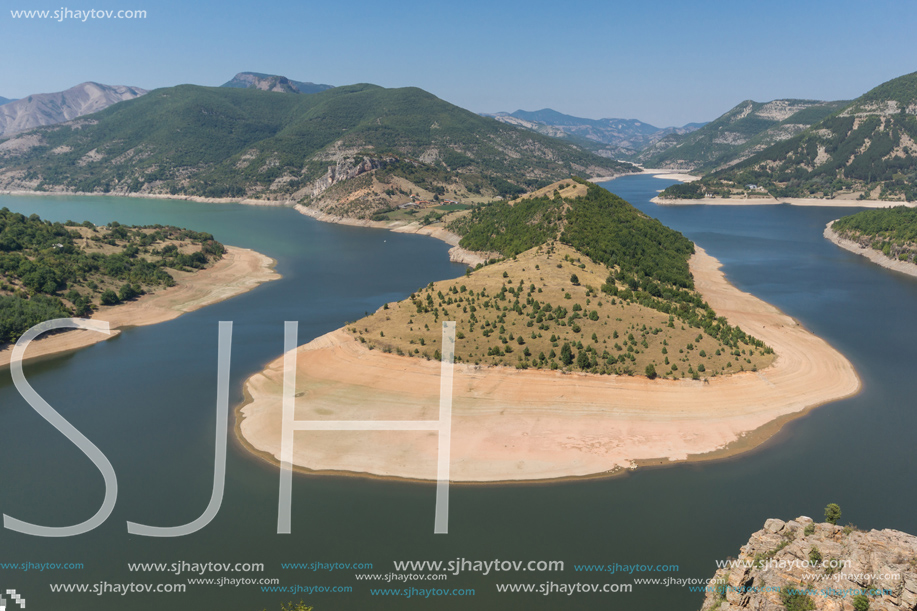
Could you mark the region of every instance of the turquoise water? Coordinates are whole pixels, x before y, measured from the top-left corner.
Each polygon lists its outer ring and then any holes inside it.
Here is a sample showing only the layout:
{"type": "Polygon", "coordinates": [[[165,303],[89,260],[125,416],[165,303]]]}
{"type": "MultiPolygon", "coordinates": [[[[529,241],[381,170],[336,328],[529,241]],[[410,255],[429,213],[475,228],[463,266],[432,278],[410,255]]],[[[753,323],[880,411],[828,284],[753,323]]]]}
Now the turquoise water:
{"type": "MultiPolygon", "coordinates": [[[[289,209],[114,198],[0,197],[0,206],[56,220],[175,224],[211,232],[224,243],[253,248],[275,258],[283,278],[236,298],[155,326],[128,330],[119,337],[68,356],[26,367],[29,380],[38,392],[105,452],[119,475],[119,501],[111,518],[93,533],[70,539],[39,539],[0,529],[0,563],[83,563],[84,569],[37,572],[0,569],[0,586],[24,593],[32,609],[280,609],[280,601],[301,599],[316,609],[698,609],[703,596],[678,586],[635,585],[632,593],[555,595],[497,593],[497,583],[624,583],[661,574],[609,575],[574,571],[574,564],[673,564],[680,569],[661,576],[706,578],[770,517],[819,516],[827,502],[840,503],[846,521],[867,528],[894,528],[917,533],[914,453],[917,332],[908,308],[917,298],[917,281],[876,266],[823,240],[824,223],[847,212],[826,208],[657,207],[648,200],[671,182],[638,175],[604,185],[651,215],[684,233],[722,261],[730,281],[784,310],[849,356],[865,383],[861,395],[818,409],[789,425],[759,449],[732,459],[643,470],[614,479],[502,487],[452,486],[450,535],[432,535],[434,493],[431,485],[297,475],[294,480],[293,534],[276,535],[278,471],[230,443],[225,501],[217,518],[205,530],[177,540],[128,536],[124,521],[166,526],[187,523],[201,514],[209,499],[212,478],[217,322],[234,320],[231,402],[241,402],[241,383],[282,351],[283,320],[300,320],[300,344],[435,280],[462,275],[465,267],[447,262],[448,246],[430,238],[318,223],[289,209]],[[351,587],[352,593],[263,593],[260,586],[189,585],[183,594],[60,594],[49,591],[55,583],[187,584],[188,574],[130,572],[128,562],[265,563],[263,573],[211,573],[204,577],[278,578],[283,586],[351,587]],[[355,580],[355,573],[392,573],[394,560],[476,560],[564,560],[564,572],[463,574],[445,580],[387,584],[355,580]],[[369,587],[472,588],[474,597],[372,597],[369,587]],[[282,570],[281,563],[372,563],[372,570],[282,570]]],[[[0,512],[41,524],[66,525],[89,518],[102,500],[102,479],[90,462],[25,404],[4,372],[0,378],[0,512]]]]}

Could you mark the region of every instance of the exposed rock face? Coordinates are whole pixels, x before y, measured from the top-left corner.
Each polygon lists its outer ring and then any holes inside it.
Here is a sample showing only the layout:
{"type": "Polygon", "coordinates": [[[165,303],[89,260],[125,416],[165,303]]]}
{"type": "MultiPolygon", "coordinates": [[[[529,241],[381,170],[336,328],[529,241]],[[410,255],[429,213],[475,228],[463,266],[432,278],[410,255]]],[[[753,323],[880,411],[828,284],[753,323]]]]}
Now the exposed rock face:
{"type": "Polygon", "coordinates": [[[786,597],[792,587],[797,595],[795,609],[821,611],[860,611],[868,600],[868,611],[912,611],[917,609],[917,537],[890,529],[863,532],[855,528],[815,522],[807,516],[786,522],[776,519],[767,520],[763,529],[753,534],[741,551],[738,559],[725,568],[719,569],[710,583],[702,611],[783,611],[788,608],[786,597]]]}
{"type": "Polygon", "coordinates": [[[0,137],[47,125],[56,124],[99,111],[118,102],[135,98],[148,93],[144,89],[126,86],[110,86],[92,82],[86,82],[65,91],[53,93],[35,94],[0,106],[0,137]]]}
{"type": "Polygon", "coordinates": [[[315,181],[310,185],[311,191],[310,195],[314,198],[319,196],[333,185],[382,167],[389,161],[395,161],[395,158],[383,160],[374,158],[363,157],[359,160],[350,157],[337,160],[336,165],[328,167],[327,173],[315,181]]]}
{"type": "Polygon", "coordinates": [[[315,93],[333,87],[329,85],[295,81],[283,76],[248,72],[240,72],[221,87],[240,88],[252,88],[267,91],[290,93],[315,93]]]}

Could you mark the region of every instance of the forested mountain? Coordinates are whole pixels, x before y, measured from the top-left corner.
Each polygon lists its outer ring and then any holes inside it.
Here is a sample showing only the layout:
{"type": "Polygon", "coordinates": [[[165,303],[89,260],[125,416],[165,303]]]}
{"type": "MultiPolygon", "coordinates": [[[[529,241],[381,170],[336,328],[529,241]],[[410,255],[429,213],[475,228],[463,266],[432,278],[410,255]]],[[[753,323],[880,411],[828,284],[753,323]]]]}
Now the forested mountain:
{"type": "Polygon", "coordinates": [[[232,79],[220,86],[231,88],[252,88],[267,91],[310,94],[330,89],[331,85],[320,84],[290,80],[286,77],[252,72],[240,72],[232,79]]]}
{"type": "Polygon", "coordinates": [[[661,139],[643,150],[632,159],[646,167],[663,168],[674,168],[702,173],[729,166],[749,157],[775,143],[791,138],[844,106],[848,102],[826,102],[807,100],[784,99],[763,103],[746,100],[715,120],[686,135],[673,134],[661,139]]]}
{"type": "Polygon", "coordinates": [[[834,197],[841,194],[868,199],[917,200],[917,72],[891,80],[875,88],[792,139],[776,144],[729,169],[711,174],[692,187],[699,192],[732,195],[740,193],[752,184],[776,197],[834,197]]]}
{"type": "Polygon", "coordinates": [[[374,314],[348,325],[349,332],[367,346],[400,355],[439,359],[441,320],[456,320],[456,361],[469,363],[614,374],[641,374],[649,377],[698,378],[764,367],[773,360],[772,350],[719,317],[696,292],[688,264],[694,243],[599,186],[575,178],[552,185],[548,195],[495,202],[452,214],[444,222],[449,229],[462,235],[461,246],[470,249],[499,252],[506,258],[468,272],[464,278],[433,283],[400,302],[388,304],[374,314]]]}
{"type": "Polygon", "coordinates": [[[602,119],[594,119],[582,118],[564,114],[551,109],[543,109],[538,111],[530,111],[518,110],[512,113],[498,113],[490,115],[499,121],[555,137],[566,138],[579,145],[603,156],[623,159],[627,159],[659,140],[671,134],[688,134],[704,124],[693,123],[680,127],[659,128],[637,120],[608,118],[602,119]]]}
{"type": "Polygon", "coordinates": [[[238,88],[211,88],[188,85],[158,90],[72,123],[37,130],[0,142],[0,188],[112,193],[152,193],[294,201],[351,216],[368,217],[411,193],[423,196],[486,197],[517,194],[569,175],[609,175],[636,171],[632,165],[605,159],[564,142],[481,117],[416,88],[389,89],[365,84],[334,88],[310,95],[293,95],[238,88]]]}
{"type": "Polygon", "coordinates": [[[104,227],[97,227],[91,223],[51,223],[33,215],[27,217],[4,208],[0,210],[0,344],[16,341],[28,328],[49,319],[75,316],[86,317],[100,305],[113,305],[159,288],[174,285],[169,269],[190,271],[203,268],[222,257],[225,248],[209,234],[160,225],[145,227],[124,226],[114,222],[104,227]]]}
{"type": "Polygon", "coordinates": [[[40,126],[56,124],[99,111],[118,102],[135,98],[144,95],[147,91],[136,87],[120,86],[112,86],[91,82],[86,82],[61,92],[31,95],[15,101],[8,101],[0,106],[0,136],[13,134],[40,126]]]}

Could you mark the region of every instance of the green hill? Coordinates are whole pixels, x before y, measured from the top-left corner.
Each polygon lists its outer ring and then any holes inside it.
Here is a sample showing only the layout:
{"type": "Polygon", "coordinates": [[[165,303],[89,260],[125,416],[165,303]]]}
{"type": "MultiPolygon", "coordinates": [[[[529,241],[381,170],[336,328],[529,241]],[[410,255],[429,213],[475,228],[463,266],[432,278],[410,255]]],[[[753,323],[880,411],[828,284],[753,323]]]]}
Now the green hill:
{"type": "Polygon", "coordinates": [[[99,305],[111,305],[175,284],[169,270],[191,271],[204,268],[222,257],[225,248],[209,234],[160,225],[145,227],[124,226],[114,222],[105,227],[97,227],[90,223],[51,223],[33,215],[27,217],[4,208],[0,210],[0,344],[16,341],[28,328],[49,319],[76,316],[89,316],[99,305]]]}
{"type": "MultiPolygon", "coordinates": [[[[882,84],[814,125],[798,136],[774,145],[731,168],[713,173],[700,181],[693,189],[699,192],[722,195],[736,195],[745,192],[751,183],[774,197],[820,197],[831,198],[841,194],[855,195],[863,199],[895,199],[911,201],[917,199],[917,96],[917,73],[912,73],[882,84]]],[[[664,196],[678,194],[667,191],[664,196]]]]}
{"type": "Polygon", "coordinates": [[[703,173],[738,163],[777,142],[791,138],[842,107],[847,102],[825,102],[809,100],[785,99],[762,103],[749,100],[744,101],[717,119],[690,133],[669,135],[640,152],[633,160],[647,167],[676,168],[703,173]]]}
{"type": "Polygon", "coordinates": [[[881,252],[890,259],[917,263],[917,209],[903,206],[898,207],[864,211],[838,219],[832,224],[831,229],[841,237],[858,243],[863,246],[881,252]]]}
{"type": "Polygon", "coordinates": [[[595,175],[634,172],[633,166],[599,157],[569,144],[476,115],[415,88],[389,89],[363,84],[325,90],[311,95],[294,95],[239,88],[210,88],[187,85],[157,90],[129,103],[119,104],[82,120],[18,135],[0,145],[0,188],[116,193],[156,193],[273,200],[292,200],[346,215],[368,217],[379,210],[408,200],[410,193],[420,197],[487,198],[524,192],[571,174],[595,175]]]}
{"type": "Polygon", "coordinates": [[[772,350],[716,315],[695,290],[687,261],[695,249],[692,241],[643,214],[623,200],[596,185],[579,181],[587,187],[576,191],[560,183],[552,196],[532,197],[511,202],[498,201],[478,207],[451,221],[448,228],[462,235],[462,247],[501,252],[506,258],[468,272],[465,278],[432,283],[401,302],[388,304],[370,316],[346,326],[350,333],[369,347],[405,356],[439,359],[440,319],[457,321],[456,361],[469,363],[614,374],[635,374],[673,378],[698,378],[764,367],[773,360],[772,350]],[[585,194],[561,197],[560,192],[585,194]]]}

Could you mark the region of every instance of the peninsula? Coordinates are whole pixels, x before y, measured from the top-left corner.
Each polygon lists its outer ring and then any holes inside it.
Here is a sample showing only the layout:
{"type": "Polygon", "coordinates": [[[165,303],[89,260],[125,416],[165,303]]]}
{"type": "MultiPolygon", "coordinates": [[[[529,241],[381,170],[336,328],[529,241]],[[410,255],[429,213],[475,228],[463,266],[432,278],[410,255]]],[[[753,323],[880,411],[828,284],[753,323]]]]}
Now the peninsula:
{"type": "Polygon", "coordinates": [[[274,260],[254,251],[220,244],[210,234],[160,225],[144,227],[125,226],[115,222],[101,228],[89,223],[50,223],[34,215],[27,217],[4,208],[0,213],[0,293],[0,368],[9,366],[14,343],[29,327],[52,318],[81,317],[107,321],[112,331],[110,336],[80,329],[41,336],[30,345],[24,360],[29,360],[75,350],[113,337],[123,328],[159,323],[248,291],[262,283],[280,277],[273,269],[274,260]]]}
{"type": "MultiPolygon", "coordinates": [[[[725,455],[751,448],[778,430],[781,424],[813,407],[856,393],[861,385],[852,365],[828,344],[773,307],[727,283],[716,260],[682,236],[596,185],[572,179],[558,183],[544,195],[479,207],[448,223],[466,249],[499,252],[503,258],[469,271],[465,278],[432,283],[409,297],[298,348],[296,420],[436,420],[439,408],[439,322],[456,320],[456,361],[453,386],[452,477],[457,482],[527,481],[611,474],[637,465],[725,455]]],[[[294,448],[293,465],[308,471],[435,480],[437,445],[434,433],[407,431],[342,432],[320,431],[294,448]]],[[[282,357],[245,382],[246,403],[239,409],[236,428],[247,448],[276,463],[280,452],[282,357]]]]}
{"type": "Polygon", "coordinates": [[[840,247],[865,257],[880,266],[913,276],[917,276],[917,210],[906,205],[882,210],[866,210],[828,223],[824,232],[825,238],[840,247]]]}

